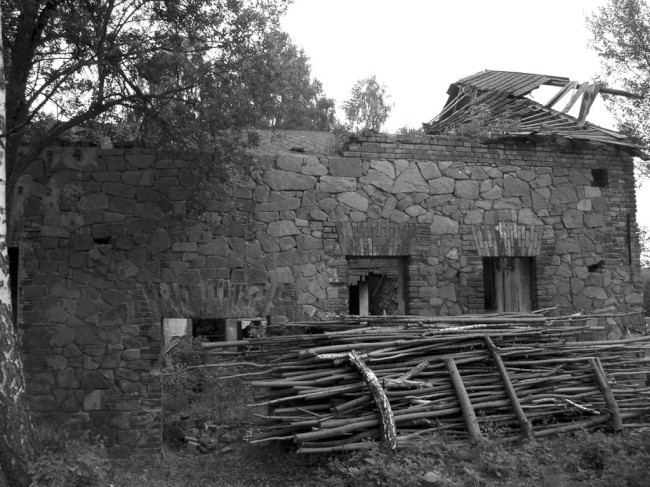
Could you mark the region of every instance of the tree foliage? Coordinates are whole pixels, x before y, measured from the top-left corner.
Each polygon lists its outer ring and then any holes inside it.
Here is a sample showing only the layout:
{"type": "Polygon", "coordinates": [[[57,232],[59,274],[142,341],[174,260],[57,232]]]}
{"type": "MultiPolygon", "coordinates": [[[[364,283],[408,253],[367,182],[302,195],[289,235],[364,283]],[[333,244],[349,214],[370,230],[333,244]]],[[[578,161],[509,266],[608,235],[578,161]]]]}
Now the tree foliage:
{"type": "Polygon", "coordinates": [[[333,102],[323,95],[320,83],[311,79],[308,59],[279,28],[279,20],[290,0],[5,0],[2,5],[8,97],[7,114],[7,146],[11,186],[25,164],[53,140],[80,129],[96,138],[139,140],[141,144],[185,151],[191,150],[214,156],[232,154],[238,143],[237,130],[254,126],[278,128],[326,128],[330,122],[333,102]],[[18,146],[28,138],[32,150],[18,158],[18,146]]]}
{"type": "Polygon", "coordinates": [[[640,96],[640,98],[629,98],[605,96],[611,109],[615,116],[620,130],[645,145],[650,145],[650,9],[645,0],[611,0],[599,8],[587,18],[587,23],[592,35],[590,45],[599,55],[603,71],[600,81],[612,86],[620,87],[632,93],[640,96]]]}
{"type": "Polygon", "coordinates": [[[425,133],[422,127],[417,128],[409,126],[410,125],[405,125],[403,126],[398,128],[396,134],[402,136],[421,136],[425,135],[425,133]]]}
{"type": "Polygon", "coordinates": [[[363,130],[372,130],[379,131],[387,119],[393,106],[387,93],[385,87],[378,82],[375,75],[368,78],[362,79],[356,82],[351,91],[351,98],[347,100],[343,103],[343,109],[347,120],[354,131],[363,130]]]}
{"type": "Polygon", "coordinates": [[[295,45],[286,33],[277,32],[267,38],[263,52],[257,62],[256,71],[264,75],[256,77],[255,95],[260,98],[258,105],[260,106],[259,125],[277,129],[312,130],[329,131],[335,123],[335,100],[325,97],[321,83],[317,80],[312,80],[309,59],[302,50],[295,45]]]}

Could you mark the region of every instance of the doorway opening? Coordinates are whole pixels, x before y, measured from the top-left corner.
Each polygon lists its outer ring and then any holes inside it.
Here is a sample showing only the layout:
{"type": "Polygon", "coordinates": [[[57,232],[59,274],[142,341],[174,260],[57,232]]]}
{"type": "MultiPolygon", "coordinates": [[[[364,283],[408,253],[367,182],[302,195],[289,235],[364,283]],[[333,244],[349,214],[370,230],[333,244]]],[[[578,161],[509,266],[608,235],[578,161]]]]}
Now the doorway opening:
{"type": "Polygon", "coordinates": [[[534,284],[534,257],[484,257],[483,261],[484,291],[485,307],[486,311],[501,312],[529,312],[533,310],[534,284]]]}

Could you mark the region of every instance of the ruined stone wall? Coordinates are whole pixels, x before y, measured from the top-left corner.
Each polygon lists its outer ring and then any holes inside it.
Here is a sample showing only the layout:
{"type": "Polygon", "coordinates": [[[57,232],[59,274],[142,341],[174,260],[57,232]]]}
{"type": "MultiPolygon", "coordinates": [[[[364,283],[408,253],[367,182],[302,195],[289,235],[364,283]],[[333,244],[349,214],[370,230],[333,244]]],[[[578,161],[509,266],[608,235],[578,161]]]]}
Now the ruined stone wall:
{"type": "MultiPolygon", "coordinates": [[[[610,149],[519,143],[486,145],[460,138],[399,139],[374,135],[360,137],[341,157],[292,153],[253,156],[249,179],[216,189],[200,219],[188,213],[193,191],[186,161],[143,150],[49,149],[20,180],[12,204],[11,243],[20,253],[18,317],[32,406],[38,416],[103,434],[113,455],[123,455],[135,449],[154,451],[160,442],[160,318],[271,316],[275,324],[290,320],[321,319],[348,312],[348,256],[405,257],[408,314],[441,315],[484,312],[483,257],[494,249],[484,242],[497,236],[505,254],[524,251],[536,260],[536,307],[556,307],[559,314],[610,307],[619,312],[640,312],[641,298],[631,158],[610,149]],[[592,169],[607,169],[607,186],[595,187],[592,169]]],[[[633,326],[641,315],[629,315],[621,323],[633,326]]],[[[622,333],[612,322],[611,337],[622,333]]]]}
{"type": "MultiPolygon", "coordinates": [[[[529,255],[535,258],[535,303],[539,308],[556,307],[558,314],[607,309],[638,313],[642,295],[639,285],[639,260],[632,158],[612,148],[580,147],[569,142],[533,144],[525,141],[501,144],[449,138],[413,139],[369,135],[359,137],[343,155],[356,160],[369,169],[359,179],[360,189],[381,206],[382,217],[395,221],[414,221],[428,226],[432,236],[430,258],[417,266],[420,285],[411,287],[411,311],[439,314],[463,312],[480,312],[484,309],[482,257],[477,248],[477,230],[512,225],[532,229],[539,234],[539,249],[529,255]],[[386,180],[384,166],[387,162],[395,166],[396,176],[392,188],[386,180]],[[408,175],[414,179],[407,184],[418,189],[405,194],[398,183],[408,175]],[[594,181],[605,169],[607,181],[594,181]]],[[[618,336],[628,324],[641,324],[639,314],[616,322],[625,324],[621,330],[609,319],[610,336],[618,336]]]]}

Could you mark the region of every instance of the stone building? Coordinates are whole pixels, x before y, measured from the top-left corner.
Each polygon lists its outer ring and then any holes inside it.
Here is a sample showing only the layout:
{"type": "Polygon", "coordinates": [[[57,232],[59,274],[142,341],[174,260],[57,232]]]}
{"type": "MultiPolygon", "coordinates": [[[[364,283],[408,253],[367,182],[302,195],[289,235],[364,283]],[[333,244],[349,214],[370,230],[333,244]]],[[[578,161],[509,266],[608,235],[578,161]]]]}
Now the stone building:
{"type": "MultiPolygon", "coordinates": [[[[442,116],[426,126],[431,135],[410,138],[367,133],[350,140],[340,153],[331,134],[287,134],[289,150],[259,150],[252,154],[246,179],[216,191],[203,214],[193,215],[188,209],[193,197],[188,168],[193,163],[147,149],[48,148],[21,177],[12,205],[11,248],[17,285],[17,315],[33,411],[40,417],[104,435],[110,452],[116,456],[159,449],[161,396],[160,361],[163,320],[182,318],[223,328],[256,317],[270,317],[274,324],[297,320],[320,320],[343,314],[446,315],[555,308],[557,314],[606,309],[625,314],[621,319],[605,321],[608,337],[618,337],[640,324],[642,299],[634,194],[633,157],[641,152],[622,137],[546,107],[528,106],[572,122],[574,135],[546,117],[544,130],[533,130],[516,110],[503,116],[478,87],[468,101],[461,81],[442,116]],[[487,113],[497,121],[476,126],[471,106],[477,98],[483,114],[487,113]]],[[[524,94],[505,90],[505,99],[519,107],[524,94]]],[[[533,87],[537,82],[523,74],[517,80],[533,87]]],[[[559,85],[564,79],[545,77],[559,85]]]]}

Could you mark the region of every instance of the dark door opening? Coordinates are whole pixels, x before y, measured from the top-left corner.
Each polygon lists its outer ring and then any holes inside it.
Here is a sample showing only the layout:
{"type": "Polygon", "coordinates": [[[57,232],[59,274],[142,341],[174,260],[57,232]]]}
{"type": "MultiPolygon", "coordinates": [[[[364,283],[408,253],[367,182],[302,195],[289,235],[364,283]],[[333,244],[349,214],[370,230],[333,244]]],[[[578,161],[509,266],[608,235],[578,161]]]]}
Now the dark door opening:
{"type": "Polygon", "coordinates": [[[483,259],[485,309],[489,311],[504,312],[530,312],[533,308],[534,259],[530,257],[489,257],[483,259]]]}

